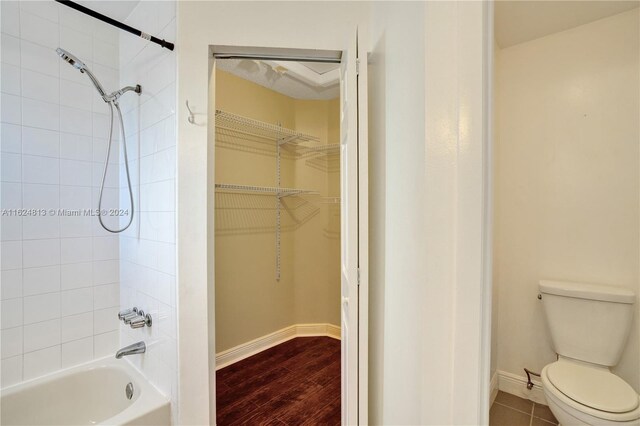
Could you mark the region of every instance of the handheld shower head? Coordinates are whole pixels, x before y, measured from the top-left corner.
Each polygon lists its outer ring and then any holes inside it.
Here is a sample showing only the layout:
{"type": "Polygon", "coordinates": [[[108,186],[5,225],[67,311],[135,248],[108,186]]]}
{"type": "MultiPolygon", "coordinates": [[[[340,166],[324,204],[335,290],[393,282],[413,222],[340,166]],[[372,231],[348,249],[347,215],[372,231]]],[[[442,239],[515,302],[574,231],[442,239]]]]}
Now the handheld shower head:
{"type": "Polygon", "coordinates": [[[77,69],[81,72],[84,72],[87,66],[74,55],[59,47],[56,49],[56,53],[64,60],[77,69]]]}
{"type": "Polygon", "coordinates": [[[110,113],[110,122],[107,151],[98,201],[98,219],[102,227],[107,231],[113,233],[119,233],[124,231],[132,224],[134,211],[134,202],[128,163],[126,139],[122,114],[118,101],[120,96],[127,92],[132,91],[140,95],[141,91],[140,85],[132,86],[127,86],[108,95],[94,74],[88,69],[86,65],[75,56],[62,48],[58,47],[55,51],[62,59],[87,76],[91,81],[104,101],[108,104],[110,113]],[[109,228],[103,223],[102,214],[102,207],[103,195],[109,162],[113,137],[113,131],[114,107],[119,117],[124,157],[124,162],[128,187],[131,210],[128,223],[123,227],[116,229],[109,228]]]}
{"type": "Polygon", "coordinates": [[[95,76],[87,67],[87,66],[74,55],[63,49],[59,47],[56,49],[56,53],[65,61],[71,65],[82,73],[86,74],[92,82],[102,98],[105,102],[109,102],[106,92],[100,83],[95,76]]]}

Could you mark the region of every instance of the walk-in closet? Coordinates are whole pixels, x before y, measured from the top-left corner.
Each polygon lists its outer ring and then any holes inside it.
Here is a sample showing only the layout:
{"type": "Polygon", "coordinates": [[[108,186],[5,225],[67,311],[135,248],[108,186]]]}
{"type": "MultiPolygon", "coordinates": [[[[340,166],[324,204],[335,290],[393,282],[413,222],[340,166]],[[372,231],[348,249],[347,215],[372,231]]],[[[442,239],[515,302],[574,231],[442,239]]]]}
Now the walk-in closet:
{"type": "Polygon", "coordinates": [[[304,417],[314,424],[340,424],[340,375],[340,99],[339,64],[262,61],[243,59],[216,60],[215,79],[215,182],[210,182],[210,190],[215,190],[215,327],[217,399],[217,424],[260,423],[265,420],[294,424],[304,417]]]}

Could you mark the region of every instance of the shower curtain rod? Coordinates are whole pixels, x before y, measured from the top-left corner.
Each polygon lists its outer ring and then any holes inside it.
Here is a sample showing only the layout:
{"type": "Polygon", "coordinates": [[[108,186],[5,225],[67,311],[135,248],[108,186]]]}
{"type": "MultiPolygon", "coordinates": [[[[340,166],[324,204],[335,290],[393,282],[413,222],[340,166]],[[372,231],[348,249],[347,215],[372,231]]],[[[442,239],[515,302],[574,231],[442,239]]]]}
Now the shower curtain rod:
{"type": "Polygon", "coordinates": [[[172,51],[174,50],[174,44],[150,35],[132,27],[95,11],[72,1],[66,0],[54,0],[57,2],[74,9],[111,25],[159,45],[172,51]]]}

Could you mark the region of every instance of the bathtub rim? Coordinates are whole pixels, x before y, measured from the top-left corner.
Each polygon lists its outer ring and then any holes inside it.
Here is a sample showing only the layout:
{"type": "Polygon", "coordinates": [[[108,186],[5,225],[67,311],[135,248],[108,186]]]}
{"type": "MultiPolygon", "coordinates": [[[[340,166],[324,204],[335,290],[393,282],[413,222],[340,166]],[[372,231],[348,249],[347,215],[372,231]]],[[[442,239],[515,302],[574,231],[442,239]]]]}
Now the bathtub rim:
{"type": "Polygon", "coordinates": [[[0,401],[6,397],[24,391],[42,384],[51,382],[74,374],[99,368],[111,368],[123,371],[139,389],[139,395],[132,404],[123,410],[97,424],[127,424],[149,413],[170,405],[170,399],[162,393],[145,377],[135,367],[132,363],[125,359],[118,360],[111,356],[105,356],[77,365],[66,368],[0,389],[0,401]]]}

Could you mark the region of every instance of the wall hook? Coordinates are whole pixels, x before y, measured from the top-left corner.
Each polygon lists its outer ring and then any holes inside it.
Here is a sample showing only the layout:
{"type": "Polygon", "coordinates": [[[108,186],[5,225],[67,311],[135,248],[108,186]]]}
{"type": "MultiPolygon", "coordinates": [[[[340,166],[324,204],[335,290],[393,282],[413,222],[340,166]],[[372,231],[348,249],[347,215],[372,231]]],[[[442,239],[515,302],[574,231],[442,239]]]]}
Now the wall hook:
{"type": "Polygon", "coordinates": [[[189,113],[188,122],[192,124],[195,124],[194,114],[189,105],[188,100],[186,100],[186,106],[188,110],[189,113]]]}

